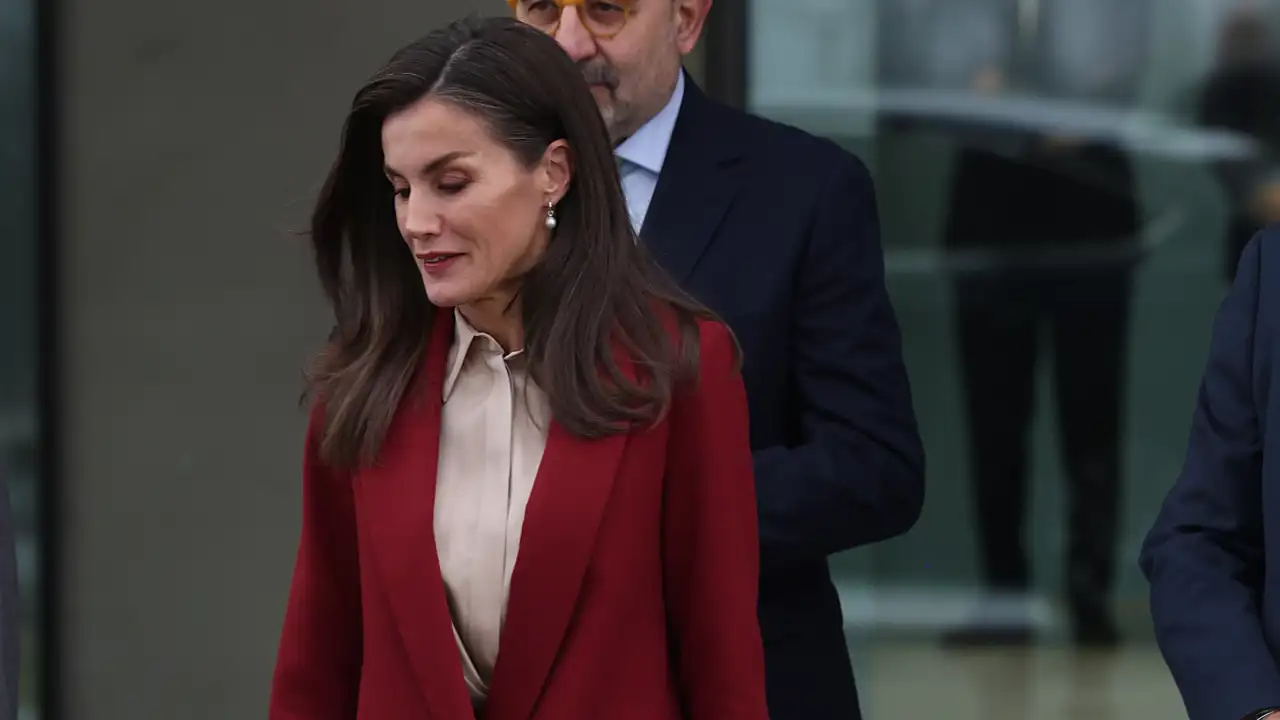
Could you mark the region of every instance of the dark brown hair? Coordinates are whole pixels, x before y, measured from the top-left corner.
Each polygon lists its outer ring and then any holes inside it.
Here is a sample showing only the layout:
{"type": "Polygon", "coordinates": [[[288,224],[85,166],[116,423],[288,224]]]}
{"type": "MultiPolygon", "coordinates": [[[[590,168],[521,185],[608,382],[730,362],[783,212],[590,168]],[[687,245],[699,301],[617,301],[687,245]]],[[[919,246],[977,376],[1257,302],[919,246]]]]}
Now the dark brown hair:
{"type": "Polygon", "coordinates": [[[336,329],[308,375],[308,394],[325,408],[320,454],[330,465],[349,469],[372,463],[418,368],[437,312],[427,299],[419,273],[397,230],[391,193],[382,171],[381,127],[386,118],[428,96],[452,103],[485,122],[494,136],[528,167],[533,168],[553,141],[564,139],[573,152],[573,181],[557,208],[558,226],[537,266],[522,280],[521,307],[530,373],[549,399],[553,418],[578,437],[595,438],[626,431],[636,424],[656,422],[666,412],[679,382],[697,376],[698,318],[711,318],[710,312],[687,296],[649,259],[632,230],[606,128],[580,70],[550,37],[509,18],[460,20],[403,48],[357,93],[343,131],[340,152],[322,190],[312,221],[311,236],[320,280],[336,316],[336,329]],[[620,347],[634,365],[636,380],[630,379],[614,353],[620,347]]]}

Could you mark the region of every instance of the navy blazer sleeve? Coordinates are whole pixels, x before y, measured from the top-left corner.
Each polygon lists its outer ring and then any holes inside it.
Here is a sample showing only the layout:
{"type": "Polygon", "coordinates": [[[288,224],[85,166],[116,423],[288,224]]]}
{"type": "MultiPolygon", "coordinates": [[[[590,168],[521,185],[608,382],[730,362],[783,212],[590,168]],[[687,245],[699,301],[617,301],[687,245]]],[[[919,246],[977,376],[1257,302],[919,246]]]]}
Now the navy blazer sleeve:
{"type": "Polygon", "coordinates": [[[799,401],[803,434],[800,446],[763,448],[755,453],[762,550],[766,561],[823,556],[904,533],[919,519],[924,497],[924,458],[902,356],[899,330],[885,286],[884,264],[873,183],[864,165],[844,152],[815,209],[803,259],[797,272],[791,336],[792,382],[799,401]]]}
{"type": "Polygon", "coordinates": [[[1183,470],[1166,499],[1142,549],[1140,564],[1151,584],[1150,599],[1159,645],[1181,692],[1191,720],[1237,720],[1265,708],[1280,706],[1280,670],[1264,639],[1257,603],[1263,580],[1263,533],[1261,507],[1261,440],[1254,381],[1269,371],[1255,357],[1262,246],[1256,238],[1242,255],[1236,280],[1217,315],[1208,360],[1195,410],[1183,470]]]}

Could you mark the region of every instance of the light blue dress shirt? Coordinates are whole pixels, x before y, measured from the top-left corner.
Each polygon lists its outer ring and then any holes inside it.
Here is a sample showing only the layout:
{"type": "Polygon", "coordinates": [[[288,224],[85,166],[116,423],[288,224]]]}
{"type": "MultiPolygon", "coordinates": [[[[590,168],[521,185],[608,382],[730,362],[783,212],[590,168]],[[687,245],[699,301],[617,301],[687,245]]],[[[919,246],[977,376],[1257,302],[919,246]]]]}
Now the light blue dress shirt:
{"type": "Polygon", "coordinates": [[[685,79],[682,71],[679,76],[672,96],[665,107],[647,123],[614,150],[619,162],[622,184],[632,225],[638,235],[643,225],[653,198],[684,97],[685,79]]]}

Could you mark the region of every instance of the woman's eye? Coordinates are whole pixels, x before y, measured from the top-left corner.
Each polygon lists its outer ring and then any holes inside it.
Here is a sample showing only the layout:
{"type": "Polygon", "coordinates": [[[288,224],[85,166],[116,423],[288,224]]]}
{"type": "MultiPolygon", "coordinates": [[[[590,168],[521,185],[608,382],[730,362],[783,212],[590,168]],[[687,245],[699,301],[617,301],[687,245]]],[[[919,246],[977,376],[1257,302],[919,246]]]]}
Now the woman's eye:
{"type": "Polygon", "coordinates": [[[410,194],[410,190],[407,186],[402,188],[395,188],[394,193],[397,198],[404,199],[408,199],[410,194]]]}
{"type": "Polygon", "coordinates": [[[442,181],[438,186],[439,191],[446,194],[456,194],[464,190],[469,183],[465,181],[450,180],[452,181],[442,181]]]}

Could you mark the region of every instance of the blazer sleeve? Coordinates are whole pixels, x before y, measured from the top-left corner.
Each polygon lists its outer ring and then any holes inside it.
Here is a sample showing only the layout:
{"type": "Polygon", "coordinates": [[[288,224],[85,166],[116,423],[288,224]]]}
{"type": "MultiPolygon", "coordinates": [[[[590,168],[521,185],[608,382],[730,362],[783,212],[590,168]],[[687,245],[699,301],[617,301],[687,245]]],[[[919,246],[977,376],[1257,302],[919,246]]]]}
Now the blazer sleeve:
{"type": "Polygon", "coordinates": [[[1140,565],[1150,583],[1151,608],[1160,647],[1181,692],[1191,720],[1235,720],[1265,708],[1280,707],[1280,670],[1264,638],[1258,607],[1264,572],[1261,465],[1262,441],[1254,398],[1257,369],[1254,354],[1259,295],[1260,245],[1256,238],[1242,255],[1236,281],[1221,306],[1215,323],[1208,359],[1194,413],[1183,469],[1163,504],[1141,550],[1140,565]]]}
{"type": "Polygon", "coordinates": [[[357,708],[359,675],[362,661],[360,587],[355,512],[350,478],[327,468],[318,455],[322,410],[317,406],[312,412],[304,453],[302,530],[272,686],[269,720],[355,720],[357,708]]]}
{"type": "Polygon", "coordinates": [[[921,513],[924,495],[924,455],[903,360],[899,327],[887,293],[874,186],[864,166],[855,157],[840,151],[840,160],[815,209],[804,257],[797,273],[791,337],[792,378],[801,414],[801,442],[795,446],[757,449],[755,457],[761,524],[761,542],[766,561],[808,560],[896,536],[911,528],[921,513]]]}
{"type": "Polygon", "coordinates": [[[701,327],[701,370],[696,387],[678,396],[672,407],[663,506],[663,540],[664,578],[670,637],[673,643],[685,717],[691,720],[767,720],[763,648],[757,616],[759,557],[757,519],[745,389],[737,368],[732,338],[724,326],[708,322],[701,327]]]}

